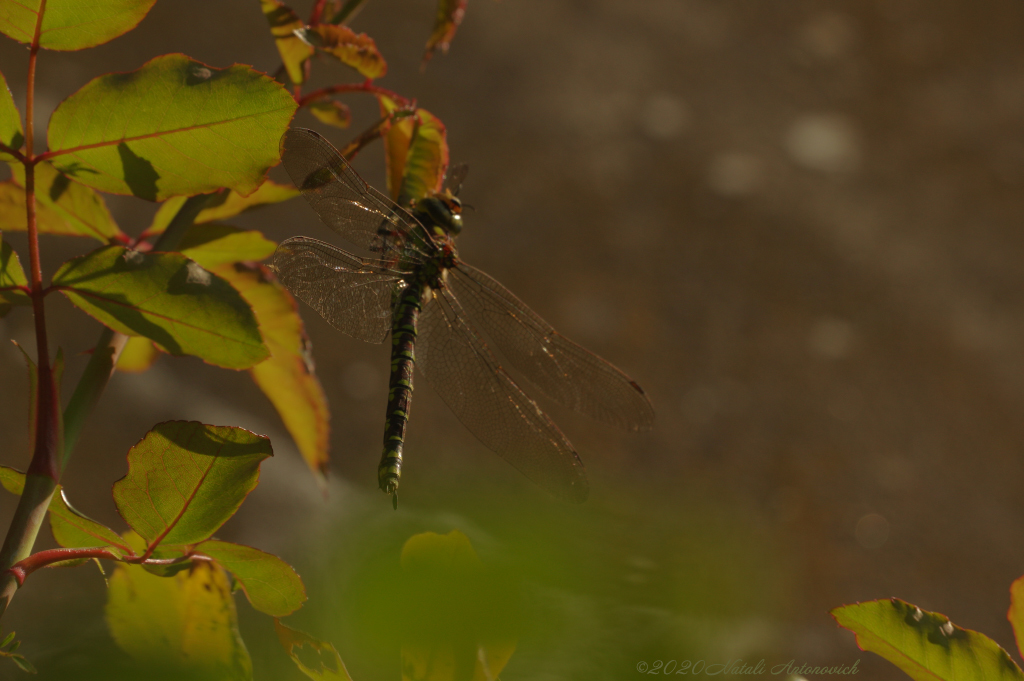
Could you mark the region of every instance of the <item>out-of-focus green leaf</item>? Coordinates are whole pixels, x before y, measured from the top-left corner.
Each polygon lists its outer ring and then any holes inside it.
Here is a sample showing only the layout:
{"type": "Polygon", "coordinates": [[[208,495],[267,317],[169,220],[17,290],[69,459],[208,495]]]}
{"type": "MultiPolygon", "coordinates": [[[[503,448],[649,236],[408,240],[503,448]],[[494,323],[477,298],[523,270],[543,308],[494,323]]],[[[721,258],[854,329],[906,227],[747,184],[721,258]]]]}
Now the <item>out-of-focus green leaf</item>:
{"type": "Polygon", "coordinates": [[[171,354],[187,354],[197,356],[214,365],[235,369],[249,368],[270,355],[261,338],[255,317],[245,300],[225,281],[179,253],[144,253],[115,246],[108,246],[66,262],[54,276],[53,282],[75,305],[114,330],[131,335],[142,335],[154,341],[171,354]]]}
{"type": "Polygon", "coordinates": [[[351,123],[351,111],[347,106],[340,102],[328,99],[315,101],[308,105],[310,112],[320,121],[325,124],[342,129],[348,128],[351,123]]]}
{"type": "MultiPolygon", "coordinates": [[[[104,545],[128,552],[129,548],[117,533],[103,525],[87,517],[69,504],[60,485],[58,485],[48,507],[51,529],[58,544],[65,548],[76,548],[100,546],[104,545]]],[[[8,492],[18,495],[22,494],[25,482],[25,474],[12,468],[0,465],[0,483],[8,492]]]]}
{"type": "Polygon", "coordinates": [[[472,681],[486,681],[497,678],[516,649],[515,635],[503,628],[505,617],[495,605],[484,567],[466,535],[456,529],[445,535],[429,532],[414,535],[404,544],[401,556],[405,612],[398,615],[403,619],[402,661],[402,681],[453,681],[466,677],[466,670],[473,668],[472,681]]]}
{"type": "MultiPolygon", "coordinates": [[[[256,208],[285,201],[298,196],[298,190],[290,185],[279,184],[267,179],[256,192],[244,197],[234,191],[227,192],[220,204],[206,208],[199,213],[194,222],[197,224],[226,219],[256,208]]],[[[146,231],[147,236],[162,233],[187,199],[183,197],[175,197],[163,203],[155,215],[152,223],[146,231]]]]}
{"type": "Polygon", "coordinates": [[[14,646],[12,646],[10,650],[0,650],[0,657],[4,657],[9,659],[24,672],[34,674],[38,673],[35,667],[22,655],[14,652],[17,648],[19,642],[16,642],[14,646]]]}
{"type": "Polygon", "coordinates": [[[31,305],[31,299],[23,290],[9,288],[20,286],[28,286],[28,282],[17,254],[7,242],[2,240],[2,232],[0,232],[0,304],[15,305],[31,305]]]}
{"type": "MultiPolygon", "coordinates": [[[[245,231],[228,225],[216,224],[192,225],[182,239],[178,247],[179,251],[205,268],[212,270],[220,265],[245,261],[261,261],[273,254],[276,247],[275,243],[267,239],[258,230],[245,231]]],[[[233,283],[230,278],[224,277],[229,283],[233,283]]],[[[262,323],[257,313],[257,320],[262,323]]]]}
{"type": "Polygon", "coordinates": [[[366,78],[373,79],[383,77],[387,72],[387,64],[376,46],[374,40],[364,33],[357,34],[346,26],[327,24],[320,24],[298,30],[297,34],[311,45],[336,58],[343,63],[355,69],[366,78]]]}
{"type": "Polygon", "coordinates": [[[200,544],[196,550],[212,558],[230,572],[241,585],[253,607],[266,614],[277,617],[285,616],[300,608],[306,599],[305,589],[299,576],[290,565],[278,557],[251,547],[217,540],[209,540],[200,544]]]}
{"type": "MultiPolygon", "coordinates": [[[[414,115],[394,120],[384,138],[386,151],[388,190],[399,205],[408,206],[413,202],[441,190],[449,160],[445,126],[439,119],[424,109],[416,109],[414,115]]],[[[380,95],[379,99],[383,115],[393,114],[399,107],[392,99],[380,95]]]]}
{"type": "MultiPolygon", "coordinates": [[[[37,204],[37,227],[40,232],[59,235],[92,237],[104,242],[127,242],[128,238],[115,223],[102,197],[91,189],[65,176],[47,161],[36,164],[35,176],[37,204]]],[[[11,164],[14,180],[0,184],[0,219],[12,230],[26,231],[26,218],[24,188],[24,168],[19,164],[11,164]]]]}
{"type": "Polygon", "coordinates": [[[143,373],[151,367],[159,355],[159,351],[149,339],[141,336],[133,336],[128,339],[116,363],[116,370],[126,373],[143,373]]]}
{"type": "MultiPolygon", "coordinates": [[[[18,151],[24,142],[24,136],[22,128],[21,118],[3,74],[0,72],[0,142],[10,148],[18,151]]],[[[11,155],[0,152],[0,161],[8,161],[14,159],[11,155]]]]}
{"type": "Polygon", "coordinates": [[[226,265],[214,270],[228,280],[252,306],[271,354],[270,358],[250,369],[253,378],[274,405],[308,465],[322,483],[327,471],[329,455],[329,410],[323,390],[314,372],[310,345],[295,300],[273,277],[268,268],[226,265]]]}
{"type": "Polygon", "coordinates": [[[427,43],[423,60],[424,64],[431,59],[436,50],[446,53],[455,34],[464,17],[467,0],[438,0],[437,5],[434,29],[427,43]]]}
{"type": "Polygon", "coordinates": [[[105,616],[113,638],[124,651],[149,668],[184,679],[247,681],[252,678],[251,660],[237,629],[237,614],[227,574],[216,564],[206,561],[195,561],[190,568],[167,578],[152,575],[139,566],[118,564],[110,578],[105,616]]]}
{"type": "Polygon", "coordinates": [[[329,642],[318,640],[303,632],[285,625],[275,618],[275,628],[280,642],[286,652],[300,670],[307,676],[315,681],[353,681],[335,647],[329,642]],[[310,653],[317,657],[318,669],[313,669],[304,664],[295,649],[310,648],[310,653]]]}
{"type": "Polygon", "coordinates": [[[1011,625],[1014,632],[1015,640],[1020,654],[1024,655],[1024,621],[1024,577],[1020,577],[1013,582],[1010,587],[1011,605],[1007,614],[1007,618],[1011,625]]]}
{"type": "Polygon", "coordinates": [[[118,511],[128,524],[151,546],[160,543],[173,544],[192,544],[205,540],[232,516],[258,481],[260,462],[273,454],[269,439],[240,428],[211,426],[196,422],[171,421],[159,424],[128,452],[129,473],[114,484],[113,493],[118,511]]]}
{"type": "Polygon", "coordinates": [[[1,0],[0,5],[0,31],[12,38],[31,45],[40,13],[44,11],[39,36],[39,45],[46,49],[67,51],[84,49],[105,43],[133,29],[147,14],[156,0],[92,0],[85,2],[78,0],[46,0],[45,5],[42,0],[1,0]]]}
{"type": "Polygon", "coordinates": [[[258,189],[268,169],[279,161],[279,142],[298,104],[282,85],[249,67],[237,65],[223,69],[212,68],[178,53],[155,58],[136,71],[99,76],[62,102],[51,116],[48,133],[53,164],[66,174],[96,189],[158,201],[177,195],[194,195],[227,186],[246,196],[258,189]]]}
{"type": "Polygon", "coordinates": [[[839,625],[854,632],[859,648],[878,654],[898,667],[916,681],[976,681],[1023,680],[1024,673],[1001,647],[985,635],[955,626],[944,615],[926,611],[904,601],[895,598],[841,606],[830,611],[839,625]]]}
{"type": "Polygon", "coordinates": [[[288,6],[277,0],[261,0],[262,10],[268,22],[277,47],[291,82],[297,84],[302,84],[305,79],[303,64],[315,53],[313,47],[295,35],[294,30],[304,28],[304,23],[298,15],[288,6]]]}

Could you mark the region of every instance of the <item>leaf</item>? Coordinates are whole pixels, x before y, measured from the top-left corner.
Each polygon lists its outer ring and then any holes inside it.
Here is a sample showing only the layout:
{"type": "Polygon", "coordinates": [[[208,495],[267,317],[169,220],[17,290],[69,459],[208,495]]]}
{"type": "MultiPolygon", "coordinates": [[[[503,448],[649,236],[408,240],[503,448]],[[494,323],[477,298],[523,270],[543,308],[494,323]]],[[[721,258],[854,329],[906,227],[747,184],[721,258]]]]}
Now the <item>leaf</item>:
{"type": "Polygon", "coordinates": [[[134,72],[107,74],[94,79],[61,103],[51,116],[48,132],[52,162],[62,172],[95,189],[158,201],[177,195],[195,195],[227,186],[246,196],[259,188],[269,168],[279,162],[279,142],[298,104],[281,84],[242,64],[217,70],[178,53],[156,57],[134,72]]]}
{"type": "MultiPolygon", "coordinates": [[[[60,485],[58,484],[48,507],[51,529],[58,544],[65,548],[79,548],[106,545],[130,553],[130,548],[113,530],[87,517],[69,504],[60,485]]],[[[8,492],[18,495],[22,494],[25,482],[25,474],[10,467],[0,466],[0,483],[8,492]]]]}
{"type": "Polygon", "coordinates": [[[11,289],[7,287],[28,286],[28,282],[17,254],[7,242],[0,240],[0,289],[8,288],[8,290],[0,290],[0,303],[5,303],[11,305],[31,305],[31,298],[23,291],[16,289],[11,289]]]}
{"type": "Polygon", "coordinates": [[[212,364],[226,368],[239,369],[251,367],[267,357],[270,353],[261,340],[256,320],[249,306],[229,284],[179,253],[144,253],[117,246],[107,246],[67,262],[54,274],[53,286],[60,289],[74,304],[107,326],[121,333],[146,336],[172,355],[187,354],[197,356],[212,364]]]}
{"type": "Polygon", "coordinates": [[[260,462],[273,454],[269,439],[240,428],[211,426],[195,422],[169,421],[156,426],[128,452],[129,473],[114,484],[113,493],[118,511],[125,520],[151,547],[160,544],[192,544],[205,540],[232,516],[258,481],[260,462]]]}
{"type": "MultiPolygon", "coordinates": [[[[24,143],[24,137],[20,113],[16,106],[4,76],[0,72],[0,143],[18,151],[24,143]]],[[[13,160],[13,156],[0,152],[0,161],[13,160]]],[[[0,8],[0,14],[4,10],[0,8]]]]}
{"type": "MultiPolygon", "coordinates": [[[[449,160],[445,128],[441,121],[424,109],[416,109],[412,116],[401,118],[392,123],[385,137],[388,187],[390,195],[402,206],[408,206],[417,200],[441,190],[449,160]]],[[[383,115],[393,114],[400,109],[393,100],[380,95],[379,99],[383,115]]]]}
{"type": "Polygon", "coordinates": [[[317,681],[353,681],[335,647],[329,642],[318,640],[303,632],[285,625],[275,618],[275,627],[280,643],[294,663],[306,676],[317,681]],[[312,669],[306,666],[300,659],[295,649],[307,647],[317,656],[318,669],[312,669]]]}
{"type": "MultiPolygon", "coordinates": [[[[220,265],[244,261],[262,261],[274,253],[276,246],[274,242],[267,239],[258,231],[244,231],[228,225],[216,224],[192,225],[179,244],[178,249],[184,255],[210,270],[220,265]]],[[[230,277],[223,277],[230,283],[230,277]]]]}
{"type": "Polygon", "coordinates": [[[1021,651],[1024,651],[1024,577],[1016,579],[1010,586],[1011,604],[1007,614],[1007,618],[1013,629],[1016,643],[1018,648],[1018,652],[1024,655],[1021,651]]]}
{"type": "Polygon", "coordinates": [[[253,307],[271,354],[270,358],[250,369],[253,379],[274,405],[308,465],[322,482],[327,470],[329,455],[329,408],[322,388],[314,373],[310,344],[294,298],[277,282],[268,269],[262,266],[254,268],[228,265],[219,268],[215,271],[230,282],[253,307]]]}
{"type": "MultiPolygon", "coordinates": [[[[228,192],[219,205],[206,208],[199,213],[194,222],[197,224],[226,219],[256,208],[285,201],[298,196],[298,190],[290,185],[279,184],[267,179],[257,191],[245,197],[234,191],[228,192]]],[[[159,234],[164,231],[186,200],[185,197],[176,197],[164,202],[158,210],[151,225],[146,231],[147,235],[159,234]]]]}
{"type": "Polygon", "coordinates": [[[343,3],[342,0],[332,0],[332,5],[336,9],[331,17],[326,23],[337,24],[342,24],[347,23],[353,19],[363,7],[367,0],[345,0],[343,3]]]}
{"type": "Polygon", "coordinates": [[[387,72],[387,64],[376,46],[374,40],[364,33],[357,34],[346,26],[329,24],[313,25],[296,31],[297,35],[311,45],[336,58],[343,63],[355,69],[366,78],[373,79],[383,77],[387,72]]]}
{"type": "Polygon", "coordinates": [[[150,670],[157,670],[171,678],[248,680],[252,678],[251,660],[238,631],[237,614],[227,575],[222,568],[208,561],[194,561],[189,569],[168,578],[155,576],[136,565],[117,564],[110,578],[106,611],[106,619],[116,644],[150,670]]]}
{"type": "Polygon", "coordinates": [[[309,104],[308,107],[313,115],[324,124],[343,129],[348,128],[351,123],[351,112],[349,108],[342,103],[328,99],[315,101],[309,104]]]}
{"type": "MultiPolygon", "coordinates": [[[[51,164],[45,161],[37,163],[35,175],[37,204],[37,227],[40,232],[59,235],[92,237],[104,242],[128,242],[129,238],[116,225],[102,197],[86,186],[69,178],[61,173],[51,164]]],[[[14,230],[26,231],[26,219],[24,185],[24,168],[19,164],[11,164],[14,180],[0,184],[0,220],[14,230]]]]}
{"type": "Polygon", "coordinates": [[[78,0],[45,0],[45,6],[43,0],[3,0],[0,4],[0,31],[19,42],[31,44],[41,8],[45,7],[39,35],[39,45],[46,49],[66,51],[83,49],[105,43],[135,28],[154,4],[156,0],[92,0],[85,2],[78,0]]]}
{"type": "Polygon", "coordinates": [[[35,667],[23,655],[12,652],[0,651],[0,656],[9,658],[17,666],[24,672],[34,674],[38,673],[35,667]]]}
{"type": "Polygon", "coordinates": [[[467,536],[457,529],[445,535],[427,532],[411,536],[404,545],[401,553],[403,610],[401,614],[403,638],[401,645],[403,681],[453,681],[466,677],[465,670],[473,669],[472,681],[487,681],[497,678],[516,649],[516,639],[507,626],[509,620],[496,593],[503,589],[490,579],[467,536]]]}
{"type": "Polygon", "coordinates": [[[424,65],[430,60],[437,49],[446,54],[453,38],[464,17],[467,0],[438,0],[434,29],[427,42],[423,60],[424,65]]]}
{"type": "Polygon", "coordinates": [[[893,598],[838,607],[830,612],[838,624],[854,632],[860,648],[877,654],[891,662],[915,680],[987,681],[1024,679],[1024,674],[1006,652],[987,636],[955,626],[943,615],[922,610],[901,600],[893,598]]]}
{"type": "Polygon", "coordinates": [[[307,598],[303,584],[299,576],[291,566],[278,557],[251,547],[217,540],[208,540],[198,546],[196,550],[212,558],[230,572],[241,585],[254,609],[272,616],[281,617],[289,614],[300,608],[307,598]]]}
{"type": "Polygon", "coordinates": [[[116,363],[116,370],[126,373],[142,373],[148,370],[157,359],[159,352],[152,342],[147,338],[140,336],[133,336],[128,339],[116,363]]]}
{"type": "Polygon", "coordinates": [[[277,0],[261,0],[262,10],[268,22],[278,50],[291,82],[295,84],[301,84],[305,81],[304,64],[314,53],[313,47],[295,35],[294,30],[304,28],[304,23],[298,15],[288,6],[277,0]]]}

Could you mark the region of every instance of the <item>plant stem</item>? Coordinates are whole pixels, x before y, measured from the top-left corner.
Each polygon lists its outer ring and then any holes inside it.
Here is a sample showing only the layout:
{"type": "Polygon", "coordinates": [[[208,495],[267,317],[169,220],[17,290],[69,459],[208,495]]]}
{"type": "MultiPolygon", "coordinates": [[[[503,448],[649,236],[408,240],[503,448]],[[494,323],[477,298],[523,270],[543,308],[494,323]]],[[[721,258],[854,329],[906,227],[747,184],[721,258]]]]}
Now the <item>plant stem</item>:
{"type": "Polygon", "coordinates": [[[318,89],[307,94],[298,99],[299,106],[305,106],[313,102],[331,95],[350,92],[362,92],[382,95],[392,99],[402,106],[412,106],[412,101],[390,90],[373,85],[372,80],[368,79],[361,83],[345,83],[318,89]]]}
{"type": "MultiPolygon", "coordinates": [[[[34,135],[34,85],[42,19],[45,12],[45,0],[41,0],[33,40],[30,48],[26,95],[26,143],[24,156],[27,228],[31,279],[31,294],[36,332],[38,380],[32,455],[23,491],[0,552],[0,569],[6,570],[29,555],[44,518],[59,475],[58,457],[60,452],[61,418],[58,392],[49,358],[39,246],[36,218],[34,135]]],[[[5,572],[0,579],[0,615],[5,610],[18,587],[13,575],[5,572]]]]}

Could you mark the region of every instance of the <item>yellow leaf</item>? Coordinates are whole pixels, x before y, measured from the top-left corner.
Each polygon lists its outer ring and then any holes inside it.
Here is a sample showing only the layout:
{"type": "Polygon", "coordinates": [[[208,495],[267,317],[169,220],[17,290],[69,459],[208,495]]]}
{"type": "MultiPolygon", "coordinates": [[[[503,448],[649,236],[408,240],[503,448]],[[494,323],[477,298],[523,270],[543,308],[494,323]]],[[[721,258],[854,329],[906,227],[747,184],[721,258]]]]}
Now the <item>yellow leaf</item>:
{"type": "Polygon", "coordinates": [[[339,102],[332,100],[320,100],[314,102],[309,105],[310,112],[322,123],[343,129],[349,127],[351,120],[351,113],[349,107],[339,102]]]}
{"type": "Polygon", "coordinates": [[[443,53],[447,53],[451,41],[464,17],[467,0],[438,0],[434,29],[426,45],[426,49],[423,60],[424,66],[431,58],[436,49],[443,53]]]}
{"type": "Polygon", "coordinates": [[[151,340],[141,336],[132,336],[127,341],[118,359],[116,366],[116,370],[127,373],[141,373],[147,371],[157,359],[159,352],[151,340]]]}
{"type": "Polygon", "coordinates": [[[275,407],[309,467],[322,479],[327,471],[329,456],[329,410],[323,390],[314,372],[310,344],[294,299],[276,280],[266,267],[237,264],[217,266],[212,271],[230,282],[252,308],[272,357],[249,369],[254,380],[275,407]]]}
{"type": "Polygon", "coordinates": [[[357,34],[346,26],[327,24],[320,24],[306,28],[298,33],[310,44],[333,56],[345,64],[355,69],[365,77],[371,79],[383,77],[387,72],[387,64],[376,46],[374,40],[364,33],[357,34]]]}
{"type": "MultiPolygon", "coordinates": [[[[199,213],[195,220],[196,224],[227,219],[252,209],[289,200],[300,194],[292,185],[286,185],[267,180],[254,192],[247,196],[243,196],[234,191],[226,192],[219,204],[206,208],[199,213]]],[[[144,233],[148,236],[163,233],[188,197],[181,196],[172,198],[163,202],[155,215],[151,224],[144,233]]]]}
{"type": "Polygon", "coordinates": [[[288,627],[275,618],[275,629],[278,635],[279,641],[298,668],[305,674],[316,681],[352,681],[350,676],[337,650],[331,643],[316,639],[304,632],[288,627]],[[308,646],[318,659],[319,669],[312,669],[304,664],[295,651],[296,648],[303,648],[308,646]]]}
{"type": "Polygon", "coordinates": [[[304,24],[297,14],[288,6],[277,0],[261,0],[262,10],[269,24],[279,52],[290,79],[295,84],[300,84],[304,82],[304,63],[313,55],[314,48],[295,35],[294,30],[303,28],[304,24]]]}

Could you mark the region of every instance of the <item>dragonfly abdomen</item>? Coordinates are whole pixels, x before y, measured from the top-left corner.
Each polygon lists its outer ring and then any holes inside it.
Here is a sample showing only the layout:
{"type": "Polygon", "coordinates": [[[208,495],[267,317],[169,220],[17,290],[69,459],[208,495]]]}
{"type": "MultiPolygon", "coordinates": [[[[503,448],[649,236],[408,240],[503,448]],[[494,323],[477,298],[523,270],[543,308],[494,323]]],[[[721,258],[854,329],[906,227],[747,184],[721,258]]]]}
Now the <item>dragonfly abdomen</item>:
{"type": "Polygon", "coordinates": [[[402,290],[398,297],[393,317],[391,363],[388,404],[382,456],[378,470],[378,479],[380,488],[395,498],[401,475],[402,457],[405,434],[410,412],[413,387],[414,355],[418,316],[421,310],[424,285],[419,282],[412,282],[402,290]]]}

